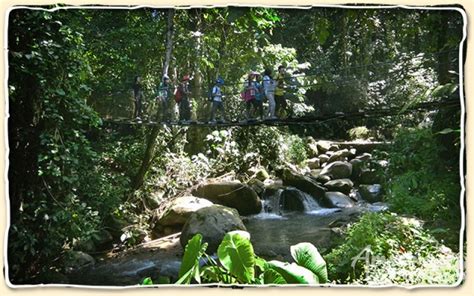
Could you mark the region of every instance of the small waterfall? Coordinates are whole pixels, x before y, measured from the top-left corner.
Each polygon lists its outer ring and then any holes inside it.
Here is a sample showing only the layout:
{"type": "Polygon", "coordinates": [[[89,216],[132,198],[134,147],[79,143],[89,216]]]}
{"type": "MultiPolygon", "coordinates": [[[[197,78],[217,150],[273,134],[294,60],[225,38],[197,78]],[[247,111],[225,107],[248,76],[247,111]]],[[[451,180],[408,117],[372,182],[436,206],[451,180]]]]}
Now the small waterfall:
{"type": "Polygon", "coordinates": [[[309,194],[305,192],[301,191],[300,192],[304,208],[304,211],[307,212],[311,212],[316,211],[321,209],[321,207],[315,199],[309,194]]]}
{"type": "MultiPolygon", "coordinates": [[[[284,219],[283,214],[286,212],[300,212],[310,214],[317,214],[325,212],[326,209],[322,208],[316,200],[309,194],[294,187],[288,187],[284,188],[280,188],[276,190],[271,194],[267,195],[261,200],[262,204],[262,211],[255,217],[261,219],[284,219]]],[[[332,208],[330,212],[333,212],[332,208]]]]}
{"type": "Polygon", "coordinates": [[[284,219],[281,214],[280,198],[283,191],[283,189],[278,189],[274,194],[266,196],[266,198],[261,200],[262,206],[262,211],[255,217],[262,219],[284,219]]]}

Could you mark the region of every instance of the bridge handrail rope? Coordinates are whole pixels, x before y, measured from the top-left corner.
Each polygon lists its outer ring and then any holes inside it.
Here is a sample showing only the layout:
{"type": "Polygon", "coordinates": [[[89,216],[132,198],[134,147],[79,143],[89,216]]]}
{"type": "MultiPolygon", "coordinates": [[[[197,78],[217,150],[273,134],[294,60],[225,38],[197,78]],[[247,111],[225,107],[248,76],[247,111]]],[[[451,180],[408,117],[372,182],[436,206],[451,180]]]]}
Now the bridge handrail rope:
{"type": "MultiPolygon", "coordinates": [[[[343,79],[346,77],[350,77],[354,79],[349,80],[339,81],[320,81],[316,83],[304,85],[302,84],[291,84],[286,87],[286,89],[302,89],[309,88],[317,86],[324,86],[333,84],[344,85],[349,84],[353,82],[360,81],[360,78],[354,78],[353,73],[347,75],[340,76],[336,77],[339,79],[343,79]]],[[[239,95],[241,91],[241,89],[245,84],[249,80],[245,80],[244,82],[232,84],[227,84],[223,86],[223,90],[233,89],[232,85],[233,86],[240,86],[235,88],[240,90],[233,92],[224,91],[226,96],[239,95]]],[[[298,75],[286,76],[284,79],[288,81],[294,81],[293,79],[302,77],[303,78],[313,77],[318,76],[317,74],[311,75],[306,75],[298,75]]],[[[455,62],[447,62],[443,63],[439,63],[436,65],[443,65],[452,64],[455,62]]],[[[178,88],[178,86],[170,86],[169,89],[174,90],[178,88]]],[[[200,90],[207,90],[207,88],[203,86],[200,90]]],[[[372,81],[375,82],[377,81],[372,81]]]]}
{"type": "Polygon", "coordinates": [[[416,111],[426,111],[444,108],[456,107],[460,104],[459,97],[452,98],[454,99],[439,100],[419,103],[403,110],[403,107],[398,106],[369,109],[347,112],[336,112],[331,114],[313,115],[287,119],[274,120],[234,121],[222,123],[196,122],[192,122],[185,124],[178,122],[135,122],[128,119],[124,120],[103,119],[103,122],[113,124],[140,125],[149,125],[153,126],[158,125],[189,126],[202,126],[206,127],[215,126],[241,126],[264,125],[276,126],[291,125],[304,125],[319,124],[333,120],[345,120],[359,118],[374,118],[390,116],[398,116],[416,111]]]}

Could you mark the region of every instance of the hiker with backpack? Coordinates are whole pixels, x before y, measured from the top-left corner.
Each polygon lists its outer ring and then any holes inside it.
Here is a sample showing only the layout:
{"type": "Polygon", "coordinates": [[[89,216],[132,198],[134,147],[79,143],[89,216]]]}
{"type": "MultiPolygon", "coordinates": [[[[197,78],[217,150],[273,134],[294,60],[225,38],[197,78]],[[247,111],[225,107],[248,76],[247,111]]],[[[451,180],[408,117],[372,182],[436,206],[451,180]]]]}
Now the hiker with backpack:
{"type": "Polygon", "coordinates": [[[251,111],[251,109],[257,110],[258,108],[257,97],[259,91],[258,86],[258,84],[255,79],[258,73],[252,72],[248,74],[248,78],[244,85],[244,89],[242,93],[241,92],[241,97],[244,101],[246,106],[246,119],[247,121],[252,120],[251,111]]]}
{"type": "Polygon", "coordinates": [[[222,116],[221,120],[225,122],[226,121],[226,117],[223,102],[223,98],[222,89],[221,89],[224,83],[223,79],[219,77],[216,81],[216,82],[212,89],[211,94],[212,105],[210,123],[216,123],[215,116],[216,111],[220,111],[222,116]]]}
{"type": "Polygon", "coordinates": [[[268,101],[268,105],[269,105],[267,114],[266,115],[268,119],[272,119],[272,120],[277,118],[275,115],[275,88],[276,84],[271,75],[271,71],[270,69],[266,69],[264,73],[263,82],[264,95],[268,101]]]}
{"type": "Polygon", "coordinates": [[[170,108],[171,92],[171,88],[169,76],[165,74],[162,79],[162,80],[159,85],[157,91],[156,98],[159,104],[160,111],[159,113],[160,115],[158,119],[161,119],[161,121],[167,122],[171,119],[170,116],[170,108]]]}
{"type": "Polygon", "coordinates": [[[276,103],[275,108],[275,112],[278,116],[280,118],[284,117],[283,116],[283,112],[285,112],[288,117],[289,112],[288,111],[288,105],[285,97],[285,93],[286,85],[285,79],[286,70],[284,66],[280,65],[278,68],[278,72],[276,78],[276,82],[277,82],[274,94],[275,102],[276,103]]]}
{"type": "Polygon", "coordinates": [[[191,96],[190,86],[189,82],[190,78],[189,75],[185,75],[182,79],[182,80],[175,93],[175,100],[178,105],[179,103],[179,120],[182,122],[186,123],[190,121],[191,119],[190,94],[191,96]]]}
{"type": "Polygon", "coordinates": [[[256,90],[255,97],[255,101],[254,106],[257,113],[261,121],[262,120],[264,119],[263,107],[264,91],[264,90],[261,77],[259,73],[255,73],[255,80],[254,82],[256,90]]]}
{"type": "Polygon", "coordinates": [[[141,120],[142,106],[142,97],[143,99],[142,84],[141,78],[138,74],[137,76],[135,76],[134,82],[132,86],[134,93],[134,119],[139,120],[141,120]]]}

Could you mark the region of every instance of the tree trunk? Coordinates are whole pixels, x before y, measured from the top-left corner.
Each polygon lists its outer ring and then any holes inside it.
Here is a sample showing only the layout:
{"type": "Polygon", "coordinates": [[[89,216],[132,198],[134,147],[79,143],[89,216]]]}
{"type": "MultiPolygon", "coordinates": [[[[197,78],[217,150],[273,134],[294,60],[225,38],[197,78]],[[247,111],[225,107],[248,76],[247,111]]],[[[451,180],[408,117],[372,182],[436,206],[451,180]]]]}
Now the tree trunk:
{"type": "MultiPolygon", "coordinates": [[[[160,128],[160,125],[155,125],[152,129],[147,140],[147,145],[144,157],[143,158],[141,166],[138,172],[133,181],[132,186],[133,191],[139,189],[143,183],[146,174],[151,164],[153,157],[155,153],[156,141],[160,128]]],[[[163,75],[168,74],[168,70],[170,65],[172,54],[173,45],[174,25],[174,16],[175,12],[173,8],[168,11],[167,25],[166,44],[166,48],[165,59],[163,67],[163,75]]]]}

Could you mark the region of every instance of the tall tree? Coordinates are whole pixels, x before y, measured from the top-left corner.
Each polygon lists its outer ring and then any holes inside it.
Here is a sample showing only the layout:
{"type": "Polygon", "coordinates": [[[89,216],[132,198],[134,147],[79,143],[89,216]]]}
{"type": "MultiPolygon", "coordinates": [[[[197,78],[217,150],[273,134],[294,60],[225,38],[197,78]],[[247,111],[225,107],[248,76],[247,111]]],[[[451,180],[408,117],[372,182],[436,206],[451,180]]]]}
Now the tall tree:
{"type": "MultiPolygon", "coordinates": [[[[156,139],[162,126],[155,125],[152,129],[149,135],[147,142],[145,153],[143,158],[142,163],[138,172],[134,178],[132,187],[134,191],[139,188],[143,183],[146,174],[151,164],[155,151],[156,143],[156,139]]],[[[163,76],[168,74],[168,70],[171,62],[173,46],[174,26],[174,21],[175,9],[169,9],[167,16],[166,48],[165,59],[163,67],[163,76]]]]}

